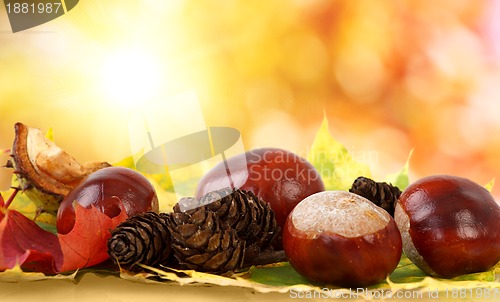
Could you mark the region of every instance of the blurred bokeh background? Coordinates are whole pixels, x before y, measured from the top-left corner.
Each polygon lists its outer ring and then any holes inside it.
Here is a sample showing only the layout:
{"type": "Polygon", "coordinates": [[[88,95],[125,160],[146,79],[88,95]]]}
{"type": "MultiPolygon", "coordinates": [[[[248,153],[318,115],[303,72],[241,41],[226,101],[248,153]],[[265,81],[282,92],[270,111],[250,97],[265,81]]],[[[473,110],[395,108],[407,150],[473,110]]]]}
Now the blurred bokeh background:
{"type": "MultiPolygon", "coordinates": [[[[82,162],[101,160],[116,162],[130,154],[127,125],[131,113],[147,104],[186,90],[196,90],[207,125],[233,127],[241,131],[246,149],[268,146],[285,148],[305,156],[324,117],[328,118],[331,134],[350,150],[355,160],[367,162],[372,169],[373,176],[380,179],[402,168],[411,150],[410,174],[413,180],[426,175],[441,173],[460,175],[483,184],[500,175],[500,19],[500,0],[448,0],[432,1],[308,0],[276,0],[206,1],[184,0],[155,1],[81,0],[77,6],[65,15],[46,24],[15,34],[11,32],[4,6],[0,6],[0,149],[10,148],[14,137],[13,126],[17,120],[46,131],[52,127],[58,145],[82,162]]],[[[500,185],[496,185],[493,194],[500,196],[500,185]]]]}

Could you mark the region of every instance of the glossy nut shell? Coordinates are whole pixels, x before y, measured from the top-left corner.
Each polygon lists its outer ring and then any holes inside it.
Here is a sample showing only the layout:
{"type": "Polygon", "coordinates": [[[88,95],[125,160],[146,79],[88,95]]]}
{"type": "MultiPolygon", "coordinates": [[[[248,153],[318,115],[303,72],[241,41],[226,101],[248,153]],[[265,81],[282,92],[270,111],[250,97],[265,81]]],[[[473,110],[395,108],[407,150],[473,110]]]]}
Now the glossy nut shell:
{"type": "Polygon", "coordinates": [[[430,275],[450,278],[464,274],[485,271],[489,269],[500,261],[500,207],[485,188],[468,179],[454,176],[442,175],[436,175],[423,178],[415,182],[403,191],[396,207],[395,219],[402,234],[403,240],[403,249],[408,258],[424,271],[430,275]]]}

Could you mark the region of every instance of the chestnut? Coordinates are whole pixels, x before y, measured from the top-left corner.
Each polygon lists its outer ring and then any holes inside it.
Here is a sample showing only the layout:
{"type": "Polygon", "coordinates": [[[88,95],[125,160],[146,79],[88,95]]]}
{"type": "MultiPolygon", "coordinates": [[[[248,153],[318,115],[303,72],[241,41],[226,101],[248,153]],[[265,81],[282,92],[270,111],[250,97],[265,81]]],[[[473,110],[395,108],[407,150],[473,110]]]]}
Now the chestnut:
{"type": "Polygon", "coordinates": [[[450,278],[469,273],[485,271],[491,268],[500,261],[500,207],[489,192],[483,187],[468,179],[456,176],[444,175],[435,175],[422,178],[409,185],[402,193],[396,206],[395,219],[403,238],[403,251],[412,262],[422,270],[432,276],[450,278]]]}
{"type": "Polygon", "coordinates": [[[362,287],[376,284],[384,280],[398,266],[402,253],[402,241],[400,233],[394,220],[386,211],[378,207],[367,199],[351,192],[341,191],[325,191],[308,196],[296,206],[287,218],[283,234],[283,244],[285,253],[292,267],[301,275],[313,282],[344,287],[362,287]]]}
{"type": "MultiPolygon", "coordinates": [[[[221,162],[205,174],[199,182],[196,191],[197,199],[208,193],[226,187],[228,171],[225,166],[238,167],[232,169],[230,176],[234,185],[243,190],[251,191],[261,199],[269,203],[271,208],[275,213],[276,220],[282,231],[287,217],[292,210],[301,200],[310,195],[325,190],[324,185],[320,175],[312,164],[305,159],[292,152],[276,148],[262,148],[251,150],[239,155],[229,158],[226,163],[221,162]],[[246,165],[241,165],[242,159],[246,160],[246,165]]],[[[281,249],[281,230],[275,241],[275,248],[281,249]]]]}
{"type": "Polygon", "coordinates": [[[103,213],[112,218],[118,215],[121,211],[119,203],[120,201],[129,217],[138,213],[150,211],[158,212],[159,208],[157,195],[154,188],[147,178],[138,172],[128,168],[115,166],[104,168],[92,173],[84,179],[73,189],[65,197],[58,210],[56,223],[59,234],[66,234],[71,231],[75,223],[75,213],[73,202],[77,202],[84,207],[88,207],[92,204],[103,213]]]}

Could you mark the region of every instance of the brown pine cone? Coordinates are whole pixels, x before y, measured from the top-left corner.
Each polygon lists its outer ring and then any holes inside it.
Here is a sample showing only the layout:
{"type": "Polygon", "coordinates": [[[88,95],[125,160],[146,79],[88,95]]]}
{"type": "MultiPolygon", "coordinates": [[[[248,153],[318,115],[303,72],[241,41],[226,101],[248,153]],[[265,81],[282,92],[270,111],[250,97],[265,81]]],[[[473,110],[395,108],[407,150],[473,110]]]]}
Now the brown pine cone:
{"type": "Polygon", "coordinates": [[[279,232],[279,227],[276,222],[274,212],[266,202],[260,199],[250,191],[238,190],[232,190],[228,187],[220,190],[215,191],[205,194],[198,202],[195,198],[190,198],[179,201],[179,204],[174,207],[174,212],[180,212],[181,205],[185,208],[191,208],[196,205],[205,207],[210,211],[214,212],[222,221],[228,223],[232,228],[236,230],[238,237],[246,242],[245,262],[250,265],[253,259],[258,256],[260,252],[270,247],[279,232]]]}
{"type": "Polygon", "coordinates": [[[223,221],[227,221],[237,232],[239,237],[247,241],[247,245],[257,243],[263,249],[269,247],[279,232],[279,227],[276,222],[274,212],[266,202],[258,198],[252,191],[236,190],[227,195],[227,189],[223,189],[221,195],[220,191],[215,191],[207,194],[200,199],[200,204],[206,204],[208,209],[215,212],[223,221]]]}
{"type": "Polygon", "coordinates": [[[171,234],[174,255],[181,265],[190,269],[201,271],[221,274],[241,268],[244,260],[245,248],[245,241],[238,238],[236,231],[228,224],[221,221],[219,217],[213,212],[204,207],[199,207],[183,212],[177,211],[171,214],[171,218],[168,222],[168,229],[171,234]]]}
{"type": "Polygon", "coordinates": [[[150,212],[145,212],[130,217],[119,225],[111,232],[111,236],[108,241],[108,253],[111,259],[123,267],[132,268],[138,264],[142,264],[157,267],[161,264],[168,264],[172,249],[170,235],[167,227],[167,223],[170,214],[150,212]]]}
{"type": "Polygon", "coordinates": [[[383,182],[376,182],[366,177],[360,176],[354,182],[351,188],[349,191],[364,197],[371,201],[376,205],[386,210],[390,215],[394,217],[394,213],[396,204],[401,194],[402,193],[400,189],[387,183],[383,182]]]}

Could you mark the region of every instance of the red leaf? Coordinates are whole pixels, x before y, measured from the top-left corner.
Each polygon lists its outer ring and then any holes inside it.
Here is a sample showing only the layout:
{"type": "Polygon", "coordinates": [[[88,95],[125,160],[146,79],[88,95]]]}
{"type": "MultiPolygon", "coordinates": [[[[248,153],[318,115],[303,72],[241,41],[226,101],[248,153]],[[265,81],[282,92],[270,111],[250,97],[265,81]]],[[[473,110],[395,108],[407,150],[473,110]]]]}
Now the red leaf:
{"type": "Polygon", "coordinates": [[[0,216],[0,270],[10,269],[18,265],[25,271],[31,271],[42,272],[46,274],[56,274],[56,269],[62,262],[62,253],[57,236],[40,228],[37,224],[20,213],[14,210],[6,210],[4,209],[0,216]]]}
{"type": "Polygon", "coordinates": [[[107,253],[107,241],[110,237],[112,228],[113,229],[128,217],[120,201],[121,211],[119,215],[112,218],[101,212],[92,204],[88,209],[75,202],[75,224],[72,230],[66,234],[58,234],[64,260],[59,270],[61,272],[69,271],[81,268],[92,266],[107,260],[109,257],[107,253]]]}

